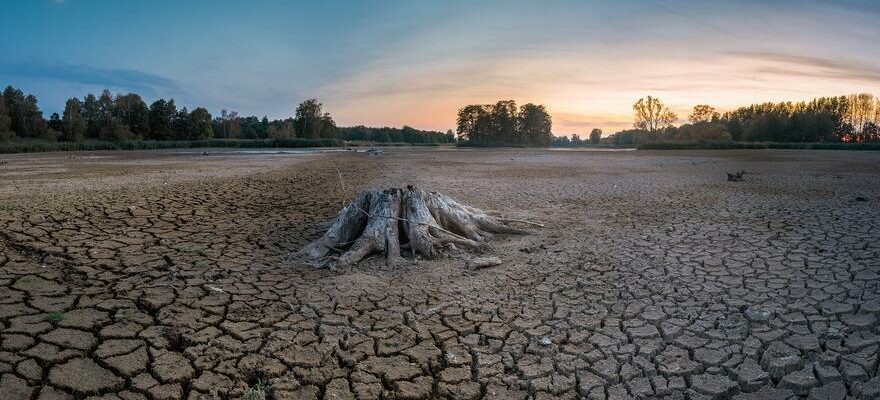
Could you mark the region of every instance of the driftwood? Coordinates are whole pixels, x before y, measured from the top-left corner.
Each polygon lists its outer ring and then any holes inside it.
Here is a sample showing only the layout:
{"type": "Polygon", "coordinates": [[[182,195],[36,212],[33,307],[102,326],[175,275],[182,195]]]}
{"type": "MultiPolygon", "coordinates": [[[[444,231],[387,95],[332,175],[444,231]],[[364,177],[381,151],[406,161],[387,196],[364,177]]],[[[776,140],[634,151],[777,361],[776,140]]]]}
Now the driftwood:
{"type": "Polygon", "coordinates": [[[727,180],[730,181],[739,182],[744,181],[743,176],[745,173],[745,171],[737,171],[739,172],[731,173],[727,172],[727,180]]]}
{"type": "Polygon", "coordinates": [[[315,267],[334,267],[338,265],[353,265],[373,254],[382,254],[389,266],[401,262],[402,253],[409,253],[412,257],[437,258],[446,250],[458,248],[481,250],[488,247],[488,241],[495,234],[522,234],[528,231],[511,226],[509,222],[519,222],[534,225],[541,225],[527,221],[502,219],[491,216],[479,209],[461,204],[450,197],[440,193],[423,191],[408,185],[406,189],[395,188],[362,192],[342,209],[325,234],[295,254],[295,258],[315,267]]]}
{"type": "Polygon", "coordinates": [[[466,261],[466,267],[470,270],[475,270],[479,269],[492,267],[497,266],[502,264],[501,260],[497,257],[479,257],[466,261]]]}

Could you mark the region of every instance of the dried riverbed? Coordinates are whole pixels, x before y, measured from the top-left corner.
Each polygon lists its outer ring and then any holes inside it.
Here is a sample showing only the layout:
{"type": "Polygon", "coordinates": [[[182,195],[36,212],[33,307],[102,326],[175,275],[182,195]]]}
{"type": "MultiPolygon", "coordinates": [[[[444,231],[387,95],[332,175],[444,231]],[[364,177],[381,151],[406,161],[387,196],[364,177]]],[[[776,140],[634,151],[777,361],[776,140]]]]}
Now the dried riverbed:
{"type": "Polygon", "coordinates": [[[465,399],[570,398],[609,399],[646,398],[695,399],[880,398],[878,367],[880,293],[880,154],[864,152],[800,151],[591,152],[587,151],[391,149],[380,157],[348,153],[264,154],[258,153],[105,152],[2,155],[0,170],[0,394],[2,399],[103,399],[251,398],[298,399],[451,398],[465,399]],[[376,262],[334,272],[313,270],[284,262],[284,255],[317,237],[348,196],[360,189],[408,185],[444,192],[470,205],[549,225],[532,235],[501,237],[494,244],[501,266],[469,272],[460,259],[413,262],[391,270],[376,262]],[[745,182],[726,182],[726,171],[746,170],[745,182]],[[347,192],[341,190],[337,170],[341,172],[347,192]]]}

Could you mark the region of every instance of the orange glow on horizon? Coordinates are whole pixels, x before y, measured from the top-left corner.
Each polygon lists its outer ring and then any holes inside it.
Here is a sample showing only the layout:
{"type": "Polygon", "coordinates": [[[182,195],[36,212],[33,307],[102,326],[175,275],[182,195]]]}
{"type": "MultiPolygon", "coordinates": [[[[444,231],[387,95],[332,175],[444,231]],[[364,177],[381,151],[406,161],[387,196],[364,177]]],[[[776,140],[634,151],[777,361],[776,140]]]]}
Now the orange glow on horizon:
{"type": "MultiPolygon", "coordinates": [[[[346,92],[362,90],[362,94],[352,97],[340,96],[324,103],[337,115],[345,115],[340,124],[352,124],[401,126],[405,124],[423,129],[454,130],[457,111],[467,104],[488,104],[505,99],[514,99],[519,104],[530,102],[547,105],[553,117],[553,130],[556,135],[587,134],[594,128],[601,128],[606,135],[632,126],[632,105],[637,99],[649,95],[658,97],[678,115],[680,123],[684,122],[695,104],[708,104],[723,112],[754,103],[809,100],[816,97],[841,95],[858,92],[880,92],[880,79],[866,79],[850,66],[833,64],[817,59],[778,56],[774,54],[744,53],[723,56],[708,60],[632,57],[619,59],[601,65],[576,55],[520,61],[514,60],[496,60],[479,68],[452,66],[414,70],[394,78],[378,76],[376,71],[366,70],[344,85],[346,92]],[[377,83],[386,90],[371,94],[377,83]],[[643,65],[651,65],[647,73],[643,65]],[[603,79],[589,79],[601,75],[603,79]]],[[[342,86],[325,88],[331,93],[342,90],[342,86]]]]}

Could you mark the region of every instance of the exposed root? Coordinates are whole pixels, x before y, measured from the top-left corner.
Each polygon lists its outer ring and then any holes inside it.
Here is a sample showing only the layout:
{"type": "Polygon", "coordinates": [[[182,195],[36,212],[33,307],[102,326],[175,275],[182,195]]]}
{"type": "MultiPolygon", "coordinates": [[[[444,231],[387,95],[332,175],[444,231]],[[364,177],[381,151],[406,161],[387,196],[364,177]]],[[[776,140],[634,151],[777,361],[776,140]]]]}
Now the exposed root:
{"type": "Polygon", "coordinates": [[[538,226],[544,225],[531,222],[490,216],[479,209],[458,203],[450,197],[436,192],[426,192],[409,185],[405,190],[394,188],[382,191],[374,190],[364,192],[344,207],[326,233],[295,255],[312,266],[321,267],[340,265],[353,265],[373,254],[382,254],[388,265],[394,265],[402,260],[401,249],[406,249],[413,257],[436,258],[444,254],[444,250],[456,248],[481,249],[490,247],[487,242],[495,234],[521,234],[529,232],[508,225],[508,222],[518,222],[538,226]]]}

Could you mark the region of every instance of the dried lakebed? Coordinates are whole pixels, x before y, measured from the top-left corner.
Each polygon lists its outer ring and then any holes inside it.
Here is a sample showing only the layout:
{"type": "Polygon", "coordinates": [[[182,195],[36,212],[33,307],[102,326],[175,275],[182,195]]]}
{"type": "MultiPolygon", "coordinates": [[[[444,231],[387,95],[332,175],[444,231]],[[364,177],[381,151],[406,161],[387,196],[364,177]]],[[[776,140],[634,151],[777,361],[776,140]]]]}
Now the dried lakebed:
{"type": "Polygon", "coordinates": [[[7,163],[0,167],[0,399],[376,399],[454,398],[459,399],[631,399],[880,399],[878,368],[880,295],[880,153],[822,151],[565,152],[524,150],[452,151],[390,149],[381,158],[359,154],[178,154],[170,151],[75,153],[0,156],[7,163]],[[500,266],[470,272],[462,259],[412,260],[391,269],[376,261],[333,272],[285,264],[285,255],[319,237],[346,197],[371,187],[403,187],[408,184],[446,193],[465,204],[548,225],[531,236],[502,236],[492,242],[500,266]],[[745,170],[744,182],[726,182],[725,172],[745,170]],[[336,170],[341,172],[348,192],[342,192],[336,170]]]}

